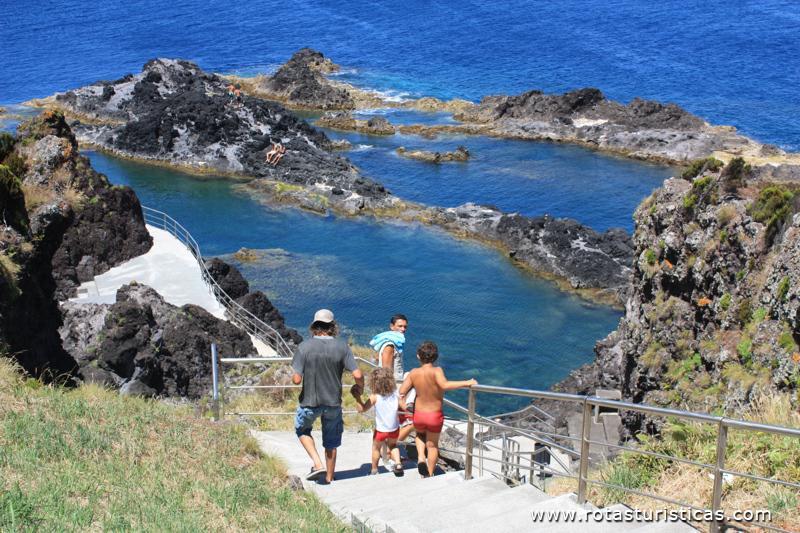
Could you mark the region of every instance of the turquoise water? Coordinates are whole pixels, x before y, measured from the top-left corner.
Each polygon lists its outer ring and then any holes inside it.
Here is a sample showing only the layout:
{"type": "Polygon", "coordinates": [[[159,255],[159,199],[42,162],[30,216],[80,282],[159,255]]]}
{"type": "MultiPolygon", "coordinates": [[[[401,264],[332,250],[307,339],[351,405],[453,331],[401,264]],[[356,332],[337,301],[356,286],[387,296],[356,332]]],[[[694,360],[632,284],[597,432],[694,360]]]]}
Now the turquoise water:
{"type": "MultiPolygon", "coordinates": [[[[673,168],[603,155],[581,147],[553,143],[510,140],[476,136],[444,135],[432,140],[413,135],[374,136],[325,130],[330,137],[347,139],[355,148],[344,154],[365,173],[376,178],[395,194],[403,198],[428,204],[450,207],[472,202],[494,205],[507,212],[518,212],[532,216],[548,213],[554,216],[573,218],[599,231],[614,227],[622,227],[631,233],[633,229],[632,214],[638,204],[667,178],[675,174],[673,168]],[[468,162],[453,162],[437,165],[401,157],[394,152],[399,145],[411,150],[451,151],[462,144],[470,150],[471,158],[468,162]]],[[[383,113],[393,123],[446,123],[446,115],[392,110],[383,113]]]]}
{"type": "MultiPolygon", "coordinates": [[[[312,313],[318,307],[330,307],[344,326],[344,334],[363,344],[384,327],[392,313],[403,312],[411,318],[407,341],[412,349],[423,339],[432,339],[440,345],[443,367],[453,379],[476,377],[484,383],[543,389],[566,376],[569,370],[591,360],[593,343],[615,328],[621,313],[599,306],[591,305],[557,290],[551,283],[529,277],[510,264],[501,254],[472,243],[459,241],[442,232],[415,225],[322,217],[290,209],[264,208],[228,180],[199,179],[170,170],[124,161],[90,152],[93,167],[108,175],[113,183],[132,186],[144,204],[165,211],[185,225],[196,238],[206,256],[230,254],[241,246],[268,251],[265,262],[241,267],[253,287],[263,290],[282,310],[289,324],[304,332],[312,313]]],[[[413,352],[404,356],[407,367],[413,363],[413,352]]],[[[494,405],[508,409],[518,404],[500,402],[494,405]]]]}

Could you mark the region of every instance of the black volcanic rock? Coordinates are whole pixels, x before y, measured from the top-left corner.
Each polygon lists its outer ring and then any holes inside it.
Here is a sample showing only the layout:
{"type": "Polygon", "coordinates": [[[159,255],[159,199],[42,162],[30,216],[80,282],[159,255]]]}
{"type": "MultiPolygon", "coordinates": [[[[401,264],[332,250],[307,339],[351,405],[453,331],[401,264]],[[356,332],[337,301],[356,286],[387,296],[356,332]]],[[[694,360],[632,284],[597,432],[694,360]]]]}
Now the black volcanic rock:
{"type": "Polygon", "coordinates": [[[286,340],[289,345],[298,345],[303,339],[295,329],[287,327],[283,316],[279,311],[266,296],[262,291],[254,291],[236,299],[239,304],[258,318],[273,328],[286,340]]]}
{"type": "Polygon", "coordinates": [[[322,75],[339,69],[338,67],[324,57],[322,53],[308,48],[303,48],[297,52],[271,76],[262,83],[260,88],[292,106],[326,110],[347,110],[355,108],[355,103],[349,94],[347,90],[335,86],[322,75]]]}
{"type": "Polygon", "coordinates": [[[559,219],[548,216],[530,217],[517,214],[505,214],[493,207],[467,204],[454,208],[431,208],[434,221],[447,229],[483,240],[495,241],[507,249],[511,258],[536,271],[566,279],[574,289],[595,289],[608,295],[604,299],[621,306],[624,301],[633,258],[633,243],[630,236],[622,229],[613,229],[600,233],[571,219],[559,219]]]}
{"type": "MultiPolygon", "coordinates": [[[[7,228],[0,242],[2,272],[0,289],[0,342],[30,374],[47,378],[75,375],[78,364],[63,348],[58,332],[62,320],[56,299],[71,293],[78,282],[87,279],[147,250],[152,242],[144,226],[140,207],[132,191],[125,187],[111,187],[106,178],[92,170],[87,159],[78,154],[76,139],[60,113],[46,111],[38,117],[20,126],[11,152],[5,158],[19,174],[17,178],[34,193],[27,201],[26,214],[12,229],[7,228]]],[[[10,204],[20,207],[18,201],[10,204]]]]}
{"type": "Polygon", "coordinates": [[[248,335],[228,322],[216,318],[198,306],[186,305],[179,308],[168,303],[150,287],[133,283],[118,289],[116,304],[81,305],[70,302],[62,304],[64,323],[60,331],[65,346],[79,362],[84,379],[114,384],[122,392],[131,394],[186,397],[195,399],[209,393],[211,379],[210,350],[211,343],[217,344],[221,354],[228,356],[251,356],[255,351],[248,335]]]}
{"type": "Polygon", "coordinates": [[[225,292],[233,299],[237,299],[245,295],[249,292],[249,285],[242,275],[239,270],[218,258],[213,258],[205,262],[210,275],[225,292]]]}
{"type": "Polygon", "coordinates": [[[182,60],[156,59],[147,63],[141,73],[112,82],[102,82],[57,95],[52,102],[72,113],[92,119],[86,123],[76,122],[73,127],[81,142],[94,144],[125,156],[161,161],[202,171],[212,171],[285,182],[311,188],[314,195],[326,197],[330,203],[354,212],[372,204],[382,205],[390,201],[387,190],[370,179],[361,176],[356,168],[345,159],[329,151],[332,145],[326,136],[277,103],[244,95],[238,102],[228,94],[228,82],[215,75],[205,73],[195,64],[182,60]],[[267,163],[264,157],[277,141],[286,148],[286,153],[276,167],[267,163]],[[349,193],[335,197],[329,193],[333,187],[349,193]]]}
{"type": "Polygon", "coordinates": [[[636,98],[627,105],[608,99],[597,88],[584,88],[562,94],[548,94],[535,90],[512,96],[501,95],[484,97],[478,105],[466,108],[454,114],[455,118],[476,128],[480,133],[509,138],[569,142],[637,158],[681,162],[710,156],[715,150],[724,150],[739,154],[744,150],[758,151],[763,145],[735,133],[734,128],[712,127],[703,120],[675,104],[658,102],[636,98]]]}

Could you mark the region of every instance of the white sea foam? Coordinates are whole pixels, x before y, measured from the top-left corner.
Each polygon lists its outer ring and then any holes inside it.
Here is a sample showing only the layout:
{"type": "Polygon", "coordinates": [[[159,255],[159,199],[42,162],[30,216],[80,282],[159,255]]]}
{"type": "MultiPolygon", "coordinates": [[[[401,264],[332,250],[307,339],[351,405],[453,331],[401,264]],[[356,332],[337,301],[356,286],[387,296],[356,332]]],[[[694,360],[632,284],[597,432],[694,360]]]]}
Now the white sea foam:
{"type": "Polygon", "coordinates": [[[374,146],[373,145],[363,144],[359,144],[350,151],[357,152],[366,151],[374,148],[374,146]]]}

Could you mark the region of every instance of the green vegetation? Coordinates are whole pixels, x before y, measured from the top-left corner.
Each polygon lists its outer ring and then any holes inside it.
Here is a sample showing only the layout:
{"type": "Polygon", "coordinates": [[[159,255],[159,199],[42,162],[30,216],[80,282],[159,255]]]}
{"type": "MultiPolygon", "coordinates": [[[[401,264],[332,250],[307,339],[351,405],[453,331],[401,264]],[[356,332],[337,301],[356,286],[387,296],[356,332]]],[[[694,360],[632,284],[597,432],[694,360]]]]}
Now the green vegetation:
{"type": "Polygon", "coordinates": [[[752,339],[746,336],[744,336],[741,341],[737,345],[737,352],[741,361],[746,367],[750,367],[752,364],[752,339]]]}
{"type": "Polygon", "coordinates": [[[4,161],[9,154],[13,151],[16,140],[14,136],[8,132],[0,132],[0,162],[4,161]]]}
{"type": "Polygon", "coordinates": [[[736,315],[737,320],[739,324],[743,326],[751,320],[753,314],[751,300],[748,298],[744,298],[739,304],[737,308],[736,315]]]}
{"type": "Polygon", "coordinates": [[[716,202],[716,197],[715,190],[716,188],[714,176],[705,176],[696,179],[693,181],[691,192],[686,195],[683,200],[683,205],[685,209],[690,210],[694,208],[700,201],[705,201],[716,202]]]}
{"type": "Polygon", "coordinates": [[[654,250],[653,250],[649,248],[645,251],[645,259],[647,263],[647,264],[652,266],[656,264],[657,260],[657,256],[654,250]]]}
{"type": "Polygon", "coordinates": [[[725,311],[729,309],[731,302],[731,298],[732,298],[730,293],[725,293],[721,298],[719,302],[720,308],[725,311]]]}
{"type": "Polygon", "coordinates": [[[156,401],[123,396],[91,385],[72,390],[46,386],[37,381],[22,379],[5,358],[0,357],[0,530],[123,530],[150,531],[291,530],[346,531],[345,526],[310,493],[291,490],[283,468],[275,459],[262,455],[256,443],[240,424],[215,424],[193,415],[189,407],[175,407],[156,401]]]}
{"type": "Polygon", "coordinates": [[[783,277],[779,283],[777,289],[777,296],[780,301],[785,301],[790,287],[790,281],[788,277],[783,277]]]}
{"type": "Polygon", "coordinates": [[[747,177],[751,171],[751,166],[746,163],[744,159],[740,157],[734,158],[726,165],[721,174],[721,178],[726,192],[734,192],[739,188],[743,186],[747,177]]]}
{"type": "Polygon", "coordinates": [[[784,221],[793,211],[793,205],[794,193],[781,185],[770,185],[761,190],[757,199],[752,203],[748,209],[749,214],[758,222],[764,223],[767,227],[767,241],[771,244],[781,227],[784,221]]]}
{"type": "Polygon", "coordinates": [[[781,334],[779,337],[778,342],[781,347],[789,353],[792,353],[798,351],[798,346],[793,337],[791,330],[787,328],[781,334]]]}
{"type": "Polygon", "coordinates": [[[722,168],[723,162],[713,157],[709,157],[704,159],[697,159],[692,162],[682,171],[681,176],[684,179],[690,179],[695,177],[706,171],[712,171],[714,172],[722,168]]]}
{"type": "Polygon", "coordinates": [[[0,206],[2,206],[2,211],[0,214],[0,223],[9,225],[20,231],[26,231],[28,226],[27,214],[25,210],[25,200],[21,183],[17,176],[5,165],[0,165],[0,206]]]}

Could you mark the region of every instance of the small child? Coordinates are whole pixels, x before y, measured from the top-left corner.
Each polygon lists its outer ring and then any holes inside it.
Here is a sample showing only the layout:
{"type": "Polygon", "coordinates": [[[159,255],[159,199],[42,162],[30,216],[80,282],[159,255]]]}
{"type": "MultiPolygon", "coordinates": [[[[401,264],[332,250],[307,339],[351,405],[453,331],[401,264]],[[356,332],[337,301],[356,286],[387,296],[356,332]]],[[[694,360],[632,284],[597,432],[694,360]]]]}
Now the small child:
{"type": "Polygon", "coordinates": [[[399,432],[398,408],[406,406],[400,400],[396,387],[392,370],[388,368],[376,368],[370,375],[370,386],[372,393],[364,403],[361,398],[360,393],[355,387],[350,390],[356,400],[359,412],[365,412],[374,406],[376,422],[373,436],[371,460],[371,475],[377,474],[381,447],[385,441],[390,451],[390,455],[394,462],[393,473],[397,476],[403,475],[403,468],[397,444],[399,432]]]}
{"type": "Polygon", "coordinates": [[[423,477],[433,476],[439,453],[438,444],[444,421],[442,409],[444,392],[450,390],[477,385],[477,381],[473,379],[465,381],[447,381],[442,368],[432,366],[438,358],[438,348],[436,344],[430,341],[425,341],[418,347],[417,356],[422,366],[412,370],[404,380],[399,392],[401,401],[408,394],[412,387],[416,390],[415,408],[413,415],[413,424],[416,434],[415,441],[417,449],[419,464],[427,463],[427,476],[421,471],[423,477]]]}

